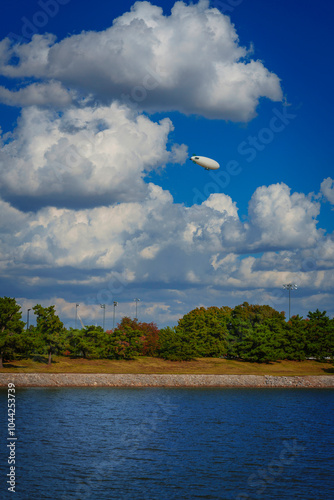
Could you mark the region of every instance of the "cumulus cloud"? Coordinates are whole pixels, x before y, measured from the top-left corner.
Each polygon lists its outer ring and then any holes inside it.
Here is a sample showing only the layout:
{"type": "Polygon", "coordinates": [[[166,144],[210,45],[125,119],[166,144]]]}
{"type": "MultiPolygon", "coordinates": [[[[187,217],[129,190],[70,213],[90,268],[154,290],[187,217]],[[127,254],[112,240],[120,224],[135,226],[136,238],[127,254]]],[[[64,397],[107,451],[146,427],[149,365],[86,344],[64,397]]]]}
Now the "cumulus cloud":
{"type": "MultiPolygon", "coordinates": [[[[195,278],[207,280],[206,274],[208,270],[227,269],[229,273],[235,266],[238,255],[250,253],[255,246],[259,252],[277,248],[286,253],[292,244],[298,249],[312,248],[317,241],[322,241],[323,235],[321,230],[316,230],[314,217],[318,212],[318,204],[297,193],[290,194],[287,185],[275,185],[259,188],[251,198],[248,222],[244,223],[239,220],[235,203],[225,194],[213,194],[200,206],[186,207],[175,203],[171,194],[150,182],[147,186],[147,197],[139,202],[124,202],[113,205],[76,210],[62,208],[46,207],[34,213],[25,214],[2,201],[4,232],[12,231],[12,235],[4,237],[9,258],[16,262],[31,262],[59,267],[70,266],[85,269],[113,269],[119,272],[127,269],[131,271],[133,280],[140,279],[169,281],[174,279],[194,282],[195,278]],[[268,218],[272,225],[264,223],[268,218]]],[[[333,243],[329,242],[322,248],[322,255],[331,259],[333,255],[333,243]]],[[[252,268],[256,261],[251,261],[252,268]]]]}
{"type": "MultiPolygon", "coordinates": [[[[59,85],[59,101],[66,98],[63,88],[70,88],[79,94],[96,102],[108,104],[116,98],[150,111],[176,110],[188,114],[198,114],[211,118],[247,122],[256,115],[256,108],[260,98],[265,97],[275,101],[282,101],[282,93],[279,78],[265,67],[261,61],[251,59],[250,50],[240,46],[236,30],[230,19],[215,8],[210,8],[208,0],[201,0],[196,4],[187,5],[180,1],[176,2],[169,16],[164,15],[162,9],[147,2],[136,2],[130,11],[117,18],[111,27],[101,32],[86,32],[68,37],[58,42],[52,34],[34,35],[31,41],[25,44],[11,44],[7,38],[0,43],[0,73],[9,78],[31,78],[55,82],[59,85]]],[[[34,88],[33,84],[21,90],[19,95],[7,94],[2,90],[2,99],[12,104],[22,105],[33,101],[34,88]]],[[[38,104],[48,104],[46,97],[38,104]]]]}
{"type": "Polygon", "coordinates": [[[112,105],[81,109],[70,107],[62,112],[31,107],[24,109],[14,132],[4,138],[0,156],[0,176],[2,197],[20,202],[30,199],[30,205],[83,206],[93,206],[118,202],[144,199],[147,193],[147,184],[143,181],[147,172],[159,168],[169,162],[184,163],[187,157],[187,146],[174,144],[169,152],[166,148],[169,133],[174,129],[172,123],[167,117],[157,123],[115,102],[112,105]]]}
{"type": "Polygon", "coordinates": [[[229,196],[222,193],[212,193],[206,201],[203,202],[203,205],[215,210],[221,214],[225,214],[236,219],[238,216],[238,210],[236,206],[236,202],[233,202],[229,196]]]}
{"type": "Polygon", "coordinates": [[[329,177],[325,179],[324,180],[321,184],[321,191],[327,201],[334,205],[334,180],[329,177]]]}
{"type": "Polygon", "coordinates": [[[233,252],[240,253],[287,249],[306,248],[312,247],[321,239],[323,231],[317,228],[317,217],[320,211],[320,204],[308,196],[302,193],[291,193],[289,187],[285,183],[258,187],[249,203],[248,217],[246,222],[241,222],[236,205],[229,196],[222,193],[211,194],[209,198],[200,205],[195,205],[187,209],[186,215],[189,221],[184,232],[184,239],[197,245],[197,249],[207,249],[207,244],[213,252],[233,252]]]}
{"type": "MultiPolygon", "coordinates": [[[[291,193],[287,185],[281,184],[258,188],[251,198],[246,223],[240,220],[236,203],[224,193],[214,193],[202,204],[188,207],[175,203],[170,193],[151,183],[147,186],[147,197],[140,201],[125,201],[117,204],[77,210],[66,208],[44,207],[35,212],[24,213],[7,202],[1,201],[0,264],[4,283],[15,283],[14,277],[19,273],[20,281],[16,286],[17,296],[24,297],[24,291],[28,290],[36,296],[49,294],[51,298],[59,294],[72,308],[74,293],[89,306],[120,299],[140,289],[142,310],[153,308],[161,313],[160,322],[172,316],[171,303],[174,315],[181,311],[180,315],[197,305],[218,303],[233,304],[239,297],[260,303],[269,303],[274,307],[281,308],[281,295],[271,295],[270,290],[280,290],[284,282],[295,281],[305,292],[320,288],[330,293],[334,290],[334,238],[315,228],[319,204],[301,193],[291,193]],[[152,303],[152,290],[155,290],[155,299],[152,303]]],[[[132,313],[124,309],[124,314],[132,313]]]]}
{"type": "Polygon", "coordinates": [[[73,91],[72,94],[63,87],[60,83],[61,82],[51,81],[49,83],[43,84],[35,83],[15,91],[11,91],[0,85],[0,102],[9,106],[21,107],[30,106],[38,106],[57,107],[61,108],[69,105],[74,102],[74,95],[73,91]]]}
{"type": "Polygon", "coordinates": [[[302,193],[296,193],[290,194],[290,188],[283,183],[267,186],[258,187],[249,204],[250,230],[253,248],[296,248],[300,247],[304,248],[314,245],[321,236],[322,232],[316,228],[317,222],[317,217],[320,211],[320,203],[315,202],[308,196],[302,193]]]}

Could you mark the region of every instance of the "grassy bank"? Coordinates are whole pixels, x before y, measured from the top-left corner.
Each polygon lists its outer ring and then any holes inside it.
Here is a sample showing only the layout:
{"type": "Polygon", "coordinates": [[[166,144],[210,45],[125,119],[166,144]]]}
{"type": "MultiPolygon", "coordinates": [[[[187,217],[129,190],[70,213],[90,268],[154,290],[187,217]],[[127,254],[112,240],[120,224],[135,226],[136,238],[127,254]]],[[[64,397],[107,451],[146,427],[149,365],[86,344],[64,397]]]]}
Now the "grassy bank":
{"type": "Polygon", "coordinates": [[[132,361],[98,360],[73,359],[66,357],[58,357],[54,356],[51,367],[46,364],[46,360],[38,361],[30,359],[26,360],[17,360],[4,363],[4,368],[0,369],[0,373],[103,373],[126,374],[200,374],[223,375],[264,375],[287,376],[334,375],[334,366],[330,363],[321,363],[311,360],[302,362],[290,361],[283,361],[267,364],[252,363],[216,358],[201,358],[193,361],[181,362],[173,362],[151,357],[140,357],[132,361]]]}

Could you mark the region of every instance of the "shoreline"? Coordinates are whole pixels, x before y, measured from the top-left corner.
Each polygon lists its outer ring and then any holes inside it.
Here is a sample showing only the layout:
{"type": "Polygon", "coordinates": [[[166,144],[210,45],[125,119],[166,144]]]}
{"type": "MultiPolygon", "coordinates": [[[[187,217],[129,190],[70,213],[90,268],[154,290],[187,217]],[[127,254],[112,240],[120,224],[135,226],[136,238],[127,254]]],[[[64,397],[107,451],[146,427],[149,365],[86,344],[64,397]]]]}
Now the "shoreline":
{"type": "Polygon", "coordinates": [[[329,375],[309,376],[283,376],[261,375],[221,375],[177,374],[75,374],[58,373],[54,374],[40,373],[0,373],[0,387],[7,387],[9,383],[14,383],[16,387],[131,387],[229,387],[252,388],[334,388],[334,376],[329,375]]]}

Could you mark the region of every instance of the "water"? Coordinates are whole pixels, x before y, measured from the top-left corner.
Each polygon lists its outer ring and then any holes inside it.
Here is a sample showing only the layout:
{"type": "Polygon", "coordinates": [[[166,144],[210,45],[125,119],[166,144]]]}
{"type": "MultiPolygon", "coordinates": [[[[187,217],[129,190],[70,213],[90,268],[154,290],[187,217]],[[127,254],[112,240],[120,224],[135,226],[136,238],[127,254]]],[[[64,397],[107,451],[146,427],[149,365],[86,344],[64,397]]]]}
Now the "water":
{"type": "Polygon", "coordinates": [[[1,471],[0,498],[14,498],[18,500],[58,499],[135,500],[212,499],[233,500],[259,499],[282,500],[289,499],[316,500],[334,499],[333,428],[334,390],[248,389],[88,388],[33,388],[16,390],[16,430],[18,439],[16,445],[16,495],[7,492],[7,428],[6,424],[7,390],[1,390],[1,471]]]}

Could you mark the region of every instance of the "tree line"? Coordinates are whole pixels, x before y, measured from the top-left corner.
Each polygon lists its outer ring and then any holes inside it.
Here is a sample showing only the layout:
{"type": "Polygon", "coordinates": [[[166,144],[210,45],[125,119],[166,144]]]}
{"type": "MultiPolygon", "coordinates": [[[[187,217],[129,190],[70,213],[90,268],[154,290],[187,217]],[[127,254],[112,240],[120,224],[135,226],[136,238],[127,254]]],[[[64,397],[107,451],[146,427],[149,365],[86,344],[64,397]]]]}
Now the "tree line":
{"type": "Polygon", "coordinates": [[[251,305],[246,302],[233,308],[225,306],[221,307],[196,308],[183,316],[176,326],[159,329],[154,322],[148,323],[125,317],[121,321],[113,331],[105,331],[100,327],[91,325],[80,329],[66,329],[56,313],[55,306],[43,307],[38,304],[33,308],[36,318],[36,326],[25,328],[20,307],[14,298],[4,297],[0,299],[0,367],[4,366],[3,361],[17,358],[45,356],[51,365],[52,354],[93,359],[133,359],[139,356],[160,357],[169,360],[190,360],[203,357],[215,357],[265,363],[284,359],[301,361],[311,358],[319,360],[333,360],[334,342],[334,319],[330,319],[325,311],[309,312],[306,319],[297,315],[286,321],[284,312],[279,312],[267,305],[251,305]]]}

